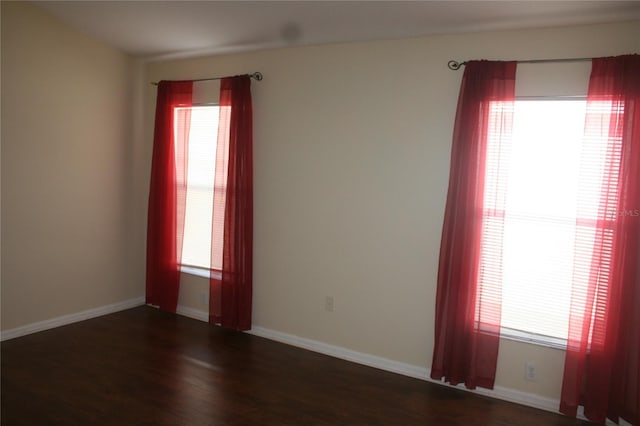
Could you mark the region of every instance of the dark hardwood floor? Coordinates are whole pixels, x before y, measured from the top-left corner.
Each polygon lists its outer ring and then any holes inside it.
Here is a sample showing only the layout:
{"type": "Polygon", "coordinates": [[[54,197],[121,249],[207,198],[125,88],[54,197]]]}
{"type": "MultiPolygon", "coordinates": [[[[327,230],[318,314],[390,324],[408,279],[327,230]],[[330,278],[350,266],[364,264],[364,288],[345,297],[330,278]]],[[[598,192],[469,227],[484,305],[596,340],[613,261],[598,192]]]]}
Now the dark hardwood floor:
{"type": "Polygon", "coordinates": [[[542,411],[484,397],[348,362],[243,333],[231,332],[197,321],[164,313],[147,306],[133,309],[7,341],[1,343],[1,425],[363,425],[579,425],[588,423],[542,411]]]}

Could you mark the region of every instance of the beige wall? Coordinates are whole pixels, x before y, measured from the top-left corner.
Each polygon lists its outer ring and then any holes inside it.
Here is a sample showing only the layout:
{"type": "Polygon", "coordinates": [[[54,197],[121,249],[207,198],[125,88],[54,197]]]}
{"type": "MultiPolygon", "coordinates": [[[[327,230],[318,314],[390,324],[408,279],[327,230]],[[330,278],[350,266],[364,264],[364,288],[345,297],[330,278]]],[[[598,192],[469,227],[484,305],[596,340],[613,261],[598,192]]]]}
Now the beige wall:
{"type": "MultiPolygon", "coordinates": [[[[151,152],[155,88],[147,83],[161,79],[205,77],[261,70],[266,79],[253,85],[255,116],[255,224],[254,325],[425,368],[430,367],[438,251],[448,176],[451,134],[461,73],[447,70],[447,60],[475,58],[500,59],[601,56],[640,51],[640,24],[632,23],[552,29],[438,36],[412,39],[284,49],[175,61],[143,64],[75,32],[30,4],[2,2],[2,150],[1,154],[2,220],[2,330],[143,296],[147,199],[151,152]],[[335,298],[335,312],[324,311],[324,296],[335,298]]],[[[557,399],[564,352],[505,340],[501,345],[497,385],[557,399]],[[538,365],[539,382],[523,381],[525,361],[538,365]]],[[[584,91],[585,66],[574,65],[582,80],[566,76],[564,67],[520,67],[518,84],[520,93],[570,94],[584,91]],[[553,72],[554,88],[538,78],[553,72]]],[[[206,280],[185,275],[180,298],[181,306],[206,311],[206,280]]]]}
{"type": "MultiPolygon", "coordinates": [[[[449,59],[512,59],[607,56],[640,51],[640,23],[632,23],[536,30],[436,36],[404,40],[294,48],[147,64],[147,80],[198,78],[261,71],[266,79],[253,85],[255,116],[255,178],[254,325],[422,367],[431,367],[437,263],[448,176],[452,128],[462,70],[453,73],[445,66],[449,59]],[[334,297],[335,312],[324,311],[324,296],[334,297]]],[[[510,341],[502,341],[497,385],[553,398],[559,395],[564,352],[510,341]],[[524,382],[524,362],[532,362],[538,365],[539,382],[524,382]]],[[[207,310],[201,299],[206,290],[206,281],[190,276],[182,287],[180,305],[207,310]]],[[[150,86],[146,90],[145,134],[146,151],[144,168],[148,176],[155,92],[150,86]]],[[[541,86],[553,94],[585,90],[586,82],[573,85],[571,77],[553,87],[541,86]]],[[[528,67],[522,75],[542,76],[554,68],[539,69],[528,67]]],[[[524,92],[540,83],[532,80],[520,84],[524,92]]],[[[580,75],[588,77],[588,64],[575,68],[580,75]]]]}
{"type": "Polygon", "coordinates": [[[131,224],[129,182],[132,178],[131,146],[132,118],[132,62],[126,55],[74,31],[27,2],[2,2],[2,131],[2,231],[2,331],[8,329],[144,296],[143,274],[133,273],[134,262],[140,263],[138,252],[132,258],[128,244],[131,224]]]}

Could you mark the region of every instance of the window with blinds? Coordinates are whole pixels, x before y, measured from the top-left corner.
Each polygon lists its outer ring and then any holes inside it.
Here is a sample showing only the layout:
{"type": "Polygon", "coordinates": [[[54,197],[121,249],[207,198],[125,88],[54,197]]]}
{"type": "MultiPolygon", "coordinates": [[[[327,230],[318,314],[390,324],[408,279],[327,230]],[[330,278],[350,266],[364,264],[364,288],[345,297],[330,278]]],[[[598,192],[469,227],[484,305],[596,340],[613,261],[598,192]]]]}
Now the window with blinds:
{"type": "MultiPolygon", "coordinates": [[[[186,201],[181,263],[182,267],[204,269],[221,269],[222,259],[211,261],[212,230],[214,182],[215,178],[219,113],[219,107],[214,105],[174,108],[174,120],[177,124],[182,120],[189,120],[188,129],[188,136],[186,201]]],[[[185,127],[176,124],[176,129],[185,127]]]]}
{"type": "MultiPolygon", "coordinates": [[[[586,99],[517,99],[513,105],[513,127],[509,143],[489,136],[485,188],[480,274],[501,281],[502,302],[501,319],[502,335],[554,346],[565,346],[567,338],[576,247],[587,251],[594,240],[577,241],[577,223],[586,223],[579,216],[578,202],[581,170],[580,163],[585,121],[586,99]]],[[[498,109],[505,108],[504,104],[494,102],[491,108],[498,109]]],[[[589,176],[597,181],[598,176],[589,176]]]]}

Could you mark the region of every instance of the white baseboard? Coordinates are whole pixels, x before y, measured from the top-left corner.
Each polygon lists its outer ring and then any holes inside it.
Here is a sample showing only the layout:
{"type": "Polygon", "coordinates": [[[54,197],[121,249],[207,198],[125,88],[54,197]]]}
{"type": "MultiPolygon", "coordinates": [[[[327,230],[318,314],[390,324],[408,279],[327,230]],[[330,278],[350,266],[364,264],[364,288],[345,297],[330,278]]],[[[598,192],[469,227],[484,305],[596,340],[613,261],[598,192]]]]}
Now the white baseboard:
{"type": "MultiPolygon", "coordinates": [[[[497,386],[492,390],[480,388],[469,390],[461,386],[454,387],[441,381],[435,381],[430,378],[430,369],[396,361],[293,335],[257,326],[253,326],[247,333],[297,347],[390,372],[482,395],[552,412],[558,413],[559,401],[534,394],[519,391],[504,387],[497,386]]],[[[145,299],[141,297],[109,305],[30,324],[5,331],[0,333],[0,341],[7,340],[61,326],[109,314],[143,305],[145,299]]],[[[209,316],[208,312],[193,308],[178,305],[177,314],[208,323],[209,316]]],[[[579,410],[578,418],[586,420],[581,409],[579,410]]],[[[608,425],[614,423],[607,421],[608,425]]]]}
{"type": "Polygon", "coordinates": [[[553,412],[558,414],[559,400],[543,397],[539,395],[523,392],[504,387],[497,386],[492,390],[480,388],[469,390],[462,386],[452,386],[440,381],[436,381],[430,378],[430,369],[387,359],[363,353],[284,333],[260,327],[254,326],[248,333],[327,355],[364,365],[395,373],[470,392],[553,412]]]}
{"type": "MultiPolygon", "coordinates": [[[[469,390],[461,386],[453,387],[441,381],[435,381],[430,378],[430,369],[359,352],[313,340],[257,326],[253,326],[247,333],[345,360],[437,384],[499,399],[551,412],[558,413],[559,401],[534,394],[519,391],[508,388],[497,386],[492,390],[478,388],[474,390],[469,390]]],[[[141,297],[47,320],[34,323],[0,332],[0,341],[3,341],[81,321],[144,305],[144,298],[141,297]]],[[[182,306],[177,306],[177,314],[208,323],[209,316],[208,312],[193,308],[182,306]]],[[[578,418],[586,420],[580,408],[578,418]]],[[[607,419],[607,425],[614,424],[607,419]]],[[[628,424],[622,420],[623,425],[628,424]]]]}
{"type": "Polygon", "coordinates": [[[3,341],[42,331],[97,317],[143,305],[145,300],[142,296],[141,298],[132,299],[116,303],[75,313],[54,318],[47,320],[29,324],[12,329],[0,332],[0,341],[3,341]]]}
{"type": "Polygon", "coordinates": [[[411,365],[364,353],[359,352],[309,339],[256,326],[247,332],[250,334],[309,350],[342,359],[364,365],[399,374],[423,380],[429,380],[429,369],[411,365]]]}
{"type": "MultiPolygon", "coordinates": [[[[499,386],[495,386],[493,390],[478,388],[470,392],[495,398],[539,409],[557,414],[562,414],[559,412],[560,400],[549,398],[539,395],[520,391],[509,388],[499,386]]],[[[461,389],[468,390],[462,387],[455,387],[461,389]]],[[[434,383],[438,383],[432,380],[434,383]]]]}
{"type": "MultiPolygon", "coordinates": [[[[523,405],[559,414],[559,400],[495,385],[493,390],[478,388],[470,390],[461,385],[455,387],[440,381],[436,381],[430,378],[430,369],[426,367],[421,367],[384,358],[305,338],[257,326],[253,326],[247,333],[297,347],[390,372],[473,393],[523,405]]],[[[197,309],[179,306],[177,313],[195,319],[208,322],[208,313],[197,309]]],[[[578,418],[587,419],[579,413],[578,418]]]]}
{"type": "Polygon", "coordinates": [[[180,305],[178,305],[176,312],[178,314],[187,317],[205,322],[209,322],[209,313],[198,309],[187,307],[180,305]]]}

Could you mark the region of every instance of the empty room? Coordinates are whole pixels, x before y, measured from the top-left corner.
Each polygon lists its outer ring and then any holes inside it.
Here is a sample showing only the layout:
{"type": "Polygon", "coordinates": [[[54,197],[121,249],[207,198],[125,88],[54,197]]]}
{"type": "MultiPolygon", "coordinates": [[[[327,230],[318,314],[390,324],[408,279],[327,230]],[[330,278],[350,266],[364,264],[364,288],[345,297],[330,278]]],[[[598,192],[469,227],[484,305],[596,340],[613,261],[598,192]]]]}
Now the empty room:
{"type": "Polygon", "coordinates": [[[640,150],[640,1],[7,1],[1,1],[1,268],[0,297],[1,423],[5,425],[640,425],[640,150]]]}

